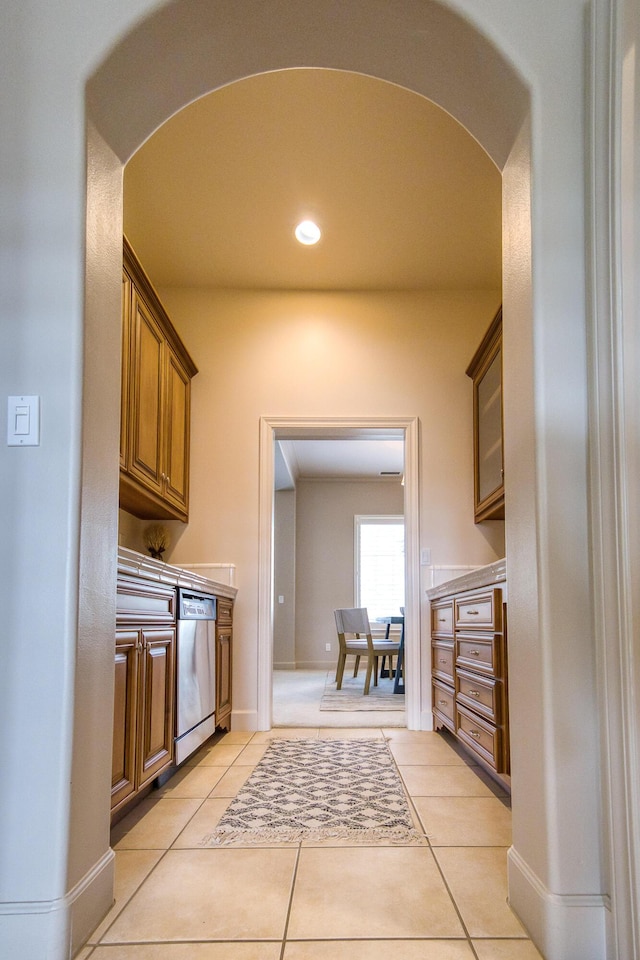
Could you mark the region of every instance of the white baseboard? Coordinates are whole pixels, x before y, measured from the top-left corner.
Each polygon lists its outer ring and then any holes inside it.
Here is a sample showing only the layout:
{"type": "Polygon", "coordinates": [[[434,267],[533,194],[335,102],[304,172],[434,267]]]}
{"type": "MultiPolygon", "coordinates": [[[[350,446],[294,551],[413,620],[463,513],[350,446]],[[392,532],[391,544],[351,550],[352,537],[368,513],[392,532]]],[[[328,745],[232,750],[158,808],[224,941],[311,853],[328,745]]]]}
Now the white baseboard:
{"type": "Polygon", "coordinates": [[[433,715],[431,710],[422,710],[420,714],[420,730],[427,731],[433,731],[433,715]]]}
{"type": "Polygon", "coordinates": [[[18,958],[24,960],[67,960],[77,952],[104,917],[113,903],[115,859],[114,851],[109,848],[98,863],[63,897],[49,901],[5,903],[0,905],[0,956],[18,958]]]}
{"type": "Polygon", "coordinates": [[[508,884],[510,905],[527,930],[530,937],[546,960],[602,960],[606,955],[606,920],[608,909],[608,898],[602,894],[586,895],[560,895],[550,892],[512,846],[508,853],[508,884]]]}
{"type": "Polygon", "coordinates": [[[296,664],[296,669],[303,670],[326,670],[328,671],[333,669],[335,672],[337,661],[336,657],[328,661],[298,661],[296,664]]]}
{"type": "Polygon", "coordinates": [[[98,863],[77,883],[67,896],[71,906],[71,947],[73,956],[86,941],[110,909],[114,899],[115,867],[115,853],[110,847],[98,863]]]}
{"type": "Polygon", "coordinates": [[[64,900],[41,903],[4,903],[0,912],[0,956],[8,958],[19,958],[23,960],[68,960],[70,955],[69,935],[69,919],[68,906],[64,900]]]}
{"type": "Polygon", "coordinates": [[[231,730],[235,732],[239,731],[246,732],[255,732],[259,729],[258,722],[257,710],[238,710],[232,709],[231,720],[231,730]]]}

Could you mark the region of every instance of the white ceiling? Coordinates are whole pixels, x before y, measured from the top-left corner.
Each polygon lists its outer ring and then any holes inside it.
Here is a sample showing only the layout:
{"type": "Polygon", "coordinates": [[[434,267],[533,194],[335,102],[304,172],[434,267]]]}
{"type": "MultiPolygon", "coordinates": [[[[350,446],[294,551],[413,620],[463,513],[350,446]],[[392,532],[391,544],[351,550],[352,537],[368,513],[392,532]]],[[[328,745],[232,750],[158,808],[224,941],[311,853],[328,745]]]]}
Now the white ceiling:
{"type": "Polygon", "coordinates": [[[404,440],[340,439],[300,439],[294,440],[279,440],[282,462],[276,457],[276,489],[286,489],[294,486],[296,481],[302,479],[323,479],[376,480],[397,482],[402,479],[404,468],[404,440]]]}
{"type": "MultiPolygon", "coordinates": [[[[501,176],[477,142],[451,117],[425,98],[392,84],[358,74],[305,68],[258,75],[228,86],[193,103],[164,124],[126,165],[124,181],[124,230],[156,287],[177,286],[256,289],[337,290],[501,289],[501,176]],[[301,247],[292,237],[296,223],[307,216],[317,220],[324,233],[317,247],[301,247]]],[[[402,471],[402,442],[318,439],[290,443],[288,456],[298,476],[376,477],[385,469],[402,471]]]]}

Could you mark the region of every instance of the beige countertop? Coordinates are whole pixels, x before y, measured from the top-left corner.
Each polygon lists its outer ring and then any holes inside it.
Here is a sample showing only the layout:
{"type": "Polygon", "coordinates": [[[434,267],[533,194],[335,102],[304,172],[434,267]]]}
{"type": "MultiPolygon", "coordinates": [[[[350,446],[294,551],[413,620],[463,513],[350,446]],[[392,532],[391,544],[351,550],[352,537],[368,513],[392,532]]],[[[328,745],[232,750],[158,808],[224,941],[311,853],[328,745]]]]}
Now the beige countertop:
{"type": "Polygon", "coordinates": [[[237,587],[202,576],[196,573],[191,569],[187,570],[149,557],[124,547],[118,547],[118,573],[123,575],[140,577],[145,579],[214,594],[234,600],[237,593],[237,587]]]}
{"type": "Polygon", "coordinates": [[[506,559],[503,558],[489,565],[473,570],[453,579],[426,590],[426,596],[428,600],[435,600],[453,593],[477,589],[506,581],[506,559]]]}

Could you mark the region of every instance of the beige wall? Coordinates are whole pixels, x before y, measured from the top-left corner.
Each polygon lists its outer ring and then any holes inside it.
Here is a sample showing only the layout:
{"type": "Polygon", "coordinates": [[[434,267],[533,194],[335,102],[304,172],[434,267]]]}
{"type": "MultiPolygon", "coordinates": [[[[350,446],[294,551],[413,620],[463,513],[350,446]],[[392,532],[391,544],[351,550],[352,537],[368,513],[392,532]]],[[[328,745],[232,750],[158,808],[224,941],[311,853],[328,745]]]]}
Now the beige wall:
{"type": "Polygon", "coordinates": [[[273,666],[282,669],[294,669],[296,665],[295,642],[295,621],[296,599],[295,581],[296,561],[295,535],[296,525],[296,490],[281,490],[274,493],[274,596],[273,639],[273,666]],[[282,603],[277,599],[283,597],[282,603]]]}
{"type": "Polygon", "coordinates": [[[296,615],[295,619],[296,659],[298,668],[330,667],[335,665],[337,657],[337,640],[333,612],[335,608],[354,606],[354,515],[359,514],[384,515],[403,515],[403,488],[399,482],[328,482],[307,480],[297,484],[296,562],[296,615]],[[326,643],[331,643],[331,651],[325,651],[326,643]]]}
{"type": "Polygon", "coordinates": [[[503,523],[495,522],[477,526],[473,524],[472,495],[471,383],[464,370],[500,302],[498,291],[380,293],[374,294],[246,292],[164,288],[160,296],[200,370],[192,383],[192,461],[190,522],[166,558],[175,564],[222,560],[237,564],[236,644],[234,662],[234,719],[239,726],[248,723],[255,707],[258,576],[259,417],[419,417],[421,425],[421,545],[431,547],[433,564],[484,564],[504,555],[503,523]]]}

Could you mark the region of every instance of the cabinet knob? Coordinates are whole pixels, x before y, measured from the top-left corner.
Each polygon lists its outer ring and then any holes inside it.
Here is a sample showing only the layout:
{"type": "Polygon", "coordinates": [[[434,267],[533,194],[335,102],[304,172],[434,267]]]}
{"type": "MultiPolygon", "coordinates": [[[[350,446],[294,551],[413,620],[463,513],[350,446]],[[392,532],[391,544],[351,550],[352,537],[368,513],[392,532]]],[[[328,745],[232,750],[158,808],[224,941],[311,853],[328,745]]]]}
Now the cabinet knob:
{"type": "Polygon", "coordinates": [[[475,697],[479,697],[480,695],[479,691],[475,690],[469,690],[468,693],[471,696],[475,697]]]}
{"type": "Polygon", "coordinates": [[[480,651],[478,650],[472,650],[471,649],[470,654],[474,656],[478,656],[480,655],[480,651]]]}
{"type": "Polygon", "coordinates": [[[470,731],[470,736],[475,739],[479,739],[480,738],[480,734],[477,730],[474,730],[470,731]]]}
{"type": "Polygon", "coordinates": [[[443,706],[448,704],[448,700],[444,699],[442,699],[438,701],[439,705],[443,705],[443,706]]]}

